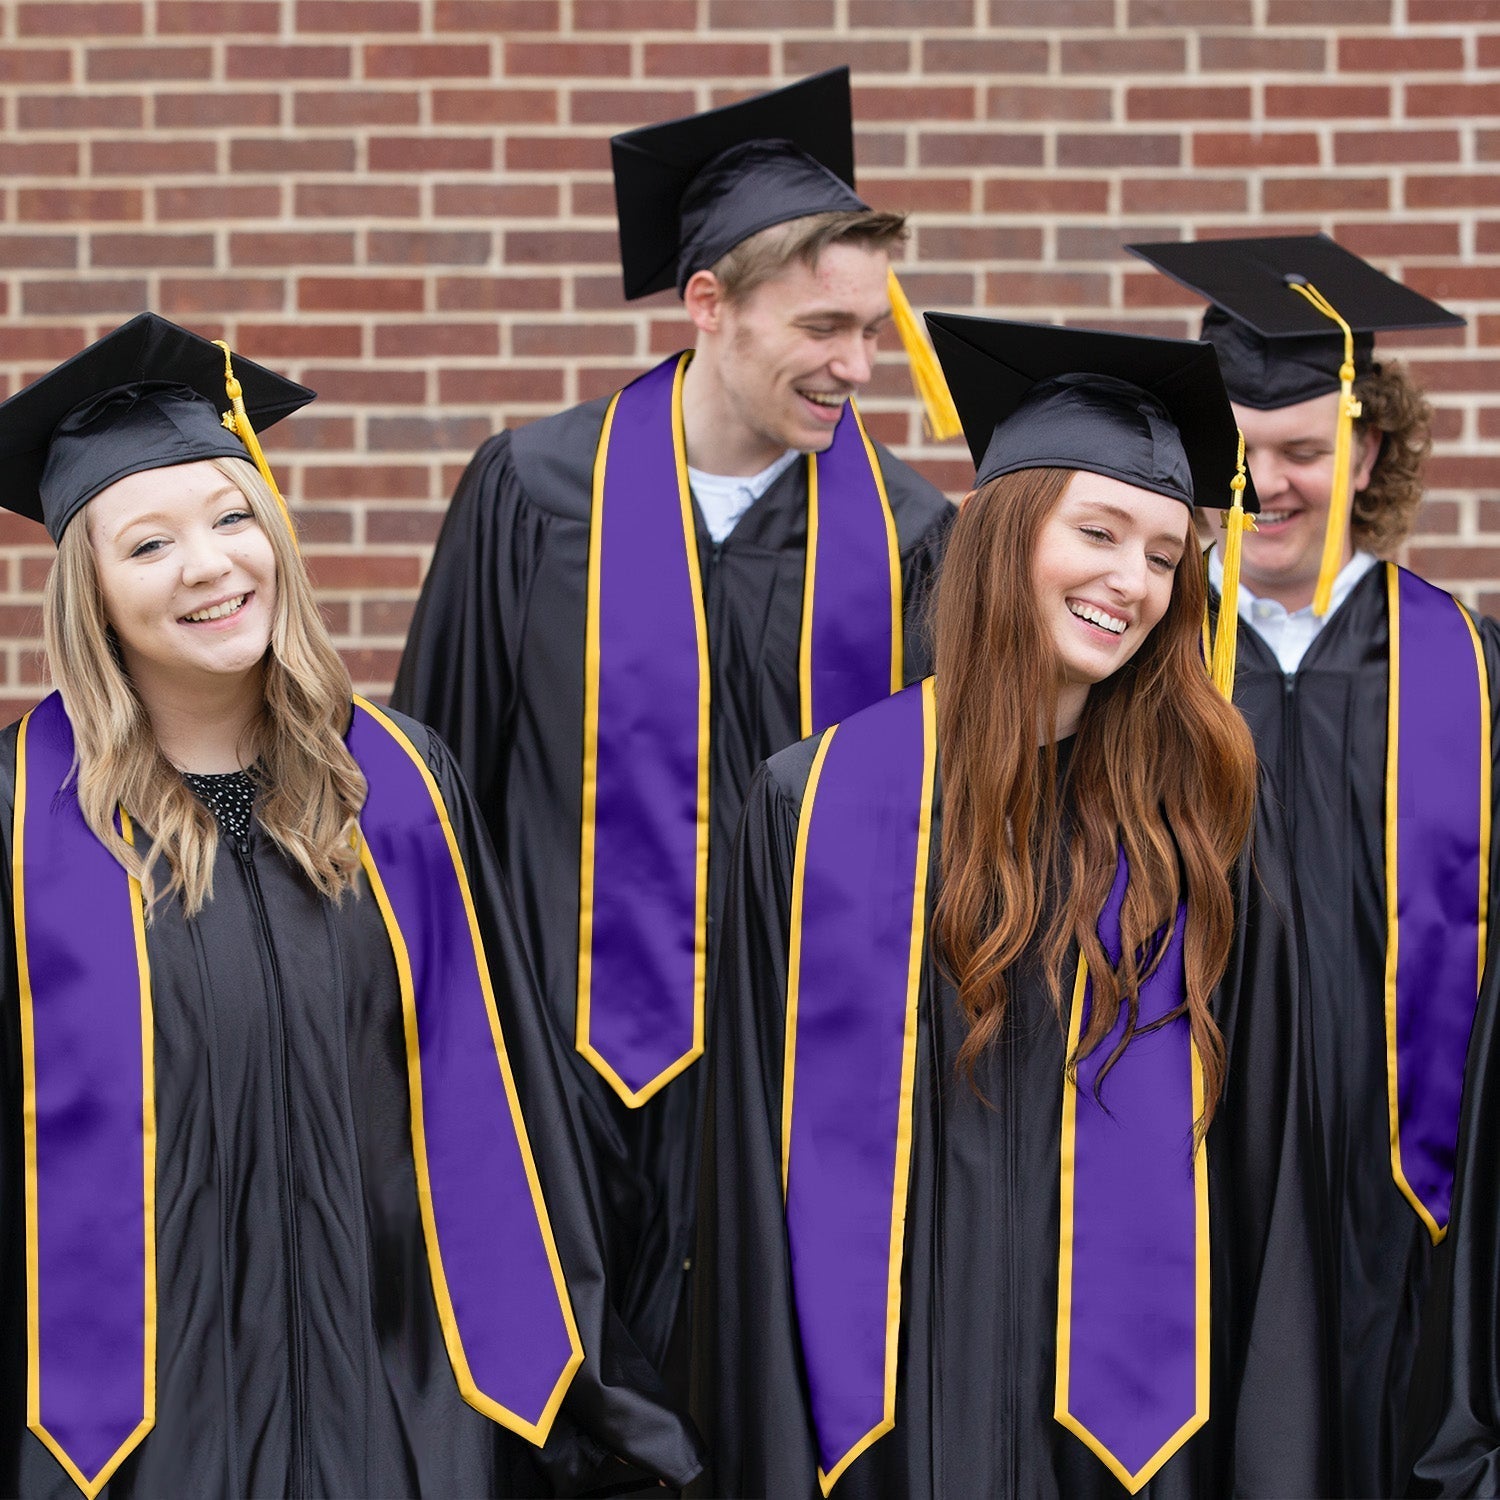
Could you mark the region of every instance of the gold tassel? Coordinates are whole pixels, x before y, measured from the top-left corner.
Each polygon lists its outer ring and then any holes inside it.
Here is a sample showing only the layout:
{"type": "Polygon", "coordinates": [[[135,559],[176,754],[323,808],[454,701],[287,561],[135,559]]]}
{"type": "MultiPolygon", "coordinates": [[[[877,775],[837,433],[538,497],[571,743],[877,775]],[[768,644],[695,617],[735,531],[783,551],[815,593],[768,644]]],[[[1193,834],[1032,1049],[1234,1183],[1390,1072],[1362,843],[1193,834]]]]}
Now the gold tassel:
{"type": "Polygon", "coordinates": [[[1243,433],[1239,433],[1237,471],[1231,480],[1232,504],[1221,520],[1225,533],[1221,598],[1211,671],[1214,683],[1226,700],[1232,700],[1237,653],[1238,600],[1243,535],[1246,530],[1256,530],[1254,520],[1244,509],[1243,496],[1246,485],[1243,433]]]}
{"type": "Polygon", "coordinates": [[[905,350],[915,391],[922,402],[929,435],[936,440],[946,440],[962,435],[962,425],[938,361],[892,266],[888,273],[888,287],[894,323],[905,350]]]}
{"type": "Polygon", "coordinates": [[[1353,396],[1352,387],[1355,374],[1352,329],[1343,318],[1310,282],[1290,282],[1293,289],[1342,329],[1344,340],[1344,358],[1340,370],[1341,385],[1328,519],[1318,579],[1312,606],[1315,615],[1321,618],[1327,614],[1331,604],[1333,584],[1342,566],[1344,537],[1348,524],[1350,504],[1349,488],[1353,423],[1362,413],[1362,403],[1353,396]]]}
{"type": "Polygon", "coordinates": [[[213,343],[225,352],[225,382],[226,394],[231,403],[231,410],[222,414],[222,424],[237,435],[244,444],[255,465],[280,507],[295,546],[297,545],[296,530],[288,507],[276,483],[249,418],[244,404],[242,388],[233,371],[231,351],[227,341],[214,339],[213,343]]]}

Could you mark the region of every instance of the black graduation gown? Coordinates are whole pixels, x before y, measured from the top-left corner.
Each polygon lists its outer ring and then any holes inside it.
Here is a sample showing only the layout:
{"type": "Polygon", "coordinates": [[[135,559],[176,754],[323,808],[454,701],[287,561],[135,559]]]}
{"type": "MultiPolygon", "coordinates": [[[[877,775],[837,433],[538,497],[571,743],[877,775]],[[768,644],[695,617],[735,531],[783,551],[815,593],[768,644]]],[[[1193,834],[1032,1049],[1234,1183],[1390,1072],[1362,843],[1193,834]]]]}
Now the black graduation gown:
{"type": "MultiPolygon", "coordinates": [[[[451,747],[476,797],[517,900],[520,922],[544,992],[569,1037],[575,1033],[586,590],[593,465],[607,400],[598,400],[489,440],[476,453],[454,497],[414,619],[392,699],[399,708],[432,725],[451,747]]],[[[723,544],[713,544],[695,507],[711,663],[710,924],[716,909],[744,792],[759,761],[799,738],[798,668],[806,534],[806,465],[793,463],[748,510],[723,544]]],[[[594,1165],[608,1203],[606,1230],[611,1276],[622,1289],[621,1313],[648,1358],[666,1364],[692,1242],[703,1063],[697,1063],[639,1108],[627,1108],[599,1076],[591,1092],[594,1165]]],[[[902,558],[907,682],[930,670],[920,622],[954,507],[919,476],[877,444],[902,558]]]]}
{"type": "MultiPolygon", "coordinates": [[[[1126,1494],[1105,1465],[1054,1418],[1061,1104],[1067,1041],[1035,964],[1017,970],[1002,1036],[975,1073],[990,1108],[954,1070],[966,1025],[928,950],[921,981],[895,1426],[850,1465],[833,1490],[835,1500],[942,1500],[961,1495],[1000,1500],[1074,1500],[1126,1494]]],[[[1326,1493],[1326,1336],[1320,1325],[1324,1259],[1316,1236],[1318,1183],[1303,1035],[1301,958],[1279,837],[1263,814],[1253,853],[1238,869],[1238,933],[1214,1009],[1228,1048],[1228,1082],[1208,1137],[1212,1307],[1210,1419],[1140,1492],[1150,1497],[1311,1496],[1326,1493]]],[[[711,1447],[702,1494],[801,1500],[821,1493],[790,1281],[779,1169],[790,890],[799,810],[817,741],[812,739],[769,760],[750,790],[725,907],[700,1235],[693,1411],[711,1447]]],[[[939,804],[934,813],[930,921],[941,838],[939,804]]]]}
{"type": "MultiPolygon", "coordinates": [[[[402,720],[440,785],[469,876],[514,1074],[585,1352],[543,1455],[462,1401],[440,1332],[421,1228],[411,1144],[402,1013],[395,962],[378,908],[366,885],[337,905],[321,897],[257,827],[241,849],[221,838],[211,902],[190,922],[174,902],[147,929],[156,1036],[158,1344],[156,1425],[108,1483],[105,1496],[511,1496],[553,1493],[629,1472],[606,1456],[614,1452],[681,1481],[697,1470],[696,1441],[609,1310],[595,1218],[577,1156],[575,1083],[551,1019],[539,1005],[507,897],[476,813],[449,755],[426,729],[402,720]]],[[[0,737],[4,1001],[0,1051],[0,1495],[76,1499],[78,1491],[26,1423],[26,1337],[20,1050],[10,862],[17,731],[0,737]]]]}
{"type": "MultiPolygon", "coordinates": [[[[1243,712],[1284,806],[1307,937],[1314,1053],[1328,1173],[1340,1309],[1337,1335],[1341,1400],[1341,1493],[1359,1497],[1402,1493],[1410,1465],[1407,1432],[1422,1425],[1421,1407],[1431,1394],[1411,1381],[1436,1253],[1428,1231],[1393,1181],[1390,1159],[1384,985],[1386,926],[1384,847],[1389,635],[1384,565],[1364,575],[1314,639],[1295,674],[1287,675],[1255,629],[1240,620],[1234,702],[1243,712]]],[[[1500,685],[1500,630],[1483,619],[1478,623],[1491,683],[1500,685]]],[[[1490,961],[1481,1004],[1494,1005],[1498,970],[1490,961]]],[[[1500,893],[1500,840],[1494,841],[1490,890],[1500,893]]]]}

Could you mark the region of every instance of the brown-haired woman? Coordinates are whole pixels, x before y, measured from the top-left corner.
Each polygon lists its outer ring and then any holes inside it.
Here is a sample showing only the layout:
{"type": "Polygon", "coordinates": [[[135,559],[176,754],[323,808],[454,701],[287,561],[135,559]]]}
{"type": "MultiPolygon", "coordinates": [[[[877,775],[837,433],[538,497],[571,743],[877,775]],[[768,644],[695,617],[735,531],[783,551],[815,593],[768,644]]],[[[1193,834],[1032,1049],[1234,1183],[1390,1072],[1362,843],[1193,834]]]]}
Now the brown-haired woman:
{"type": "Polygon", "coordinates": [[[44,521],[59,548],[43,605],[54,692],[0,738],[0,836],[5,848],[0,1006],[0,1486],[6,1495],[529,1495],[627,1475],[610,1453],[679,1481],[696,1472],[695,1441],[644,1362],[613,1327],[592,1211],[577,1154],[577,1086],[522,955],[509,903],[468,793],[442,744],[425,728],[357,698],[317,610],[291,527],[251,428],[289,414],[313,393],[144,313],[0,406],[7,506],[44,521]]]}
{"type": "Polygon", "coordinates": [[[1235,433],[1211,351],[1202,345],[954,318],[929,320],[980,468],[953,532],[935,609],[936,676],[767,761],[747,801],[725,918],[700,1266],[697,1414],[714,1454],[706,1492],[733,1496],[1208,1496],[1326,1494],[1323,1272],[1291,884],[1260,798],[1249,734],[1204,670],[1204,578],[1191,532],[1192,505],[1229,503],[1235,433]]]}

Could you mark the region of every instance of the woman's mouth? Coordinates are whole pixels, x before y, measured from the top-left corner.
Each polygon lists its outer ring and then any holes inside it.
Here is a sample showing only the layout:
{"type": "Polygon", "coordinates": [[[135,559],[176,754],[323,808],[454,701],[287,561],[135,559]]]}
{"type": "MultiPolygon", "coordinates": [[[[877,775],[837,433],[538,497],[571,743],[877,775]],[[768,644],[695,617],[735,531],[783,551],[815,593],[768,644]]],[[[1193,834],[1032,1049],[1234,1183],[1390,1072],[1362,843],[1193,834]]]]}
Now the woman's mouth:
{"type": "Polygon", "coordinates": [[[1116,638],[1124,634],[1129,624],[1128,620],[1100,607],[1081,600],[1067,599],[1066,604],[1071,614],[1086,623],[1116,638]]]}
{"type": "Polygon", "coordinates": [[[180,622],[191,624],[211,623],[229,618],[239,613],[246,605],[252,595],[248,592],[221,601],[180,617],[180,622]]]}

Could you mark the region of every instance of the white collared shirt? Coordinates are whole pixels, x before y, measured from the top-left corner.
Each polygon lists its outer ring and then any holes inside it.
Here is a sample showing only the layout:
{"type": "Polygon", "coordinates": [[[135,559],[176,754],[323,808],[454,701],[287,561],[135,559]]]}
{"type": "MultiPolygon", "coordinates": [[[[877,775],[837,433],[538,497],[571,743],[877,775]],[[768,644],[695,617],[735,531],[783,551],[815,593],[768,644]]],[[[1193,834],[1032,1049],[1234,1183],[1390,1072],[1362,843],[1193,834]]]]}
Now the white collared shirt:
{"type": "MultiPolygon", "coordinates": [[[[1274,654],[1284,673],[1290,675],[1297,671],[1306,652],[1319,632],[1338,609],[1358,582],[1379,561],[1373,554],[1356,550],[1334,580],[1329,612],[1321,618],[1314,614],[1310,603],[1301,609],[1289,611],[1276,600],[1256,597],[1242,580],[1239,587],[1238,612],[1242,620],[1251,625],[1274,654]]],[[[1223,565],[1218,546],[1210,554],[1209,577],[1216,589],[1223,589],[1223,565]]]]}
{"type": "Polygon", "coordinates": [[[759,473],[749,477],[713,475],[689,466],[688,474],[691,491],[702,512],[710,535],[715,543],[720,543],[728,536],[750,505],[760,498],[800,454],[797,449],[790,448],[759,473]]]}

